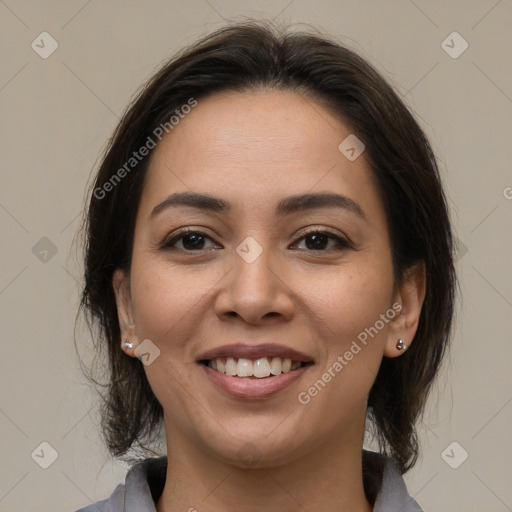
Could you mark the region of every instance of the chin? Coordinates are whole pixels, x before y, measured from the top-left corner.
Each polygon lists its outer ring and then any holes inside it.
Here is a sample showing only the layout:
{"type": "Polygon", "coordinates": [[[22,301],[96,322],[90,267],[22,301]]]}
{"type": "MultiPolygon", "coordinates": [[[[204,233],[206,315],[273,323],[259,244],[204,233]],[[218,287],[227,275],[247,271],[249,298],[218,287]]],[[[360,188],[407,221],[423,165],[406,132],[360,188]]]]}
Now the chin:
{"type": "MultiPolygon", "coordinates": [[[[205,444],[218,458],[227,463],[240,468],[251,469],[274,467],[291,462],[298,457],[298,451],[304,448],[304,440],[296,435],[296,428],[293,433],[284,430],[278,432],[269,427],[269,422],[257,428],[241,431],[219,432],[217,436],[208,436],[205,440],[205,444]],[[211,442],[216,438],[218,442],[211,442]]],[[[279,425],[280,419],[275,425],[279,425]]]]}

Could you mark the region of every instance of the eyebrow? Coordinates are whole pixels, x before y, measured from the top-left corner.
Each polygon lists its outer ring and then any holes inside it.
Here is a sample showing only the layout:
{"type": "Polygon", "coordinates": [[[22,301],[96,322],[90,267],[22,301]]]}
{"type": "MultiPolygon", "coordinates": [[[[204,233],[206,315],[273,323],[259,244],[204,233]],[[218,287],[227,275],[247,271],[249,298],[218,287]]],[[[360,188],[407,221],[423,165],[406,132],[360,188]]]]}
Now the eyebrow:
{"type": "MultiPolygon", "coordinates": [[[[324,208],[340,208],[346,210],[355,214],[362,219],[366,219],[366,215],[360,205],[353,200],[345,196],[333,193],[309,193],[287,197],[279,202],[276,208],[276,216],[283,217],[298,212],[324,208]]],[[[161,212],[170,208],[179,207],[191,207],[206,211],[219,213],[231,211],[232,207],[229,203],[219,198],[205,194],[186,192],[172,194],[154,208],[149,216],[148,220],[151,220],[161,212]]]]}

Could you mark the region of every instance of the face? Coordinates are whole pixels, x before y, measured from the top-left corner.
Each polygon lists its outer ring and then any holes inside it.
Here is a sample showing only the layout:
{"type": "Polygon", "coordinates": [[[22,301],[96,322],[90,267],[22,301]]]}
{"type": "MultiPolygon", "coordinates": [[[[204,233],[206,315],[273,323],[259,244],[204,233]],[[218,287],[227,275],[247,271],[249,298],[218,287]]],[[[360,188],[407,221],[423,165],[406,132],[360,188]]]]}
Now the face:
{"type": "Polygon", "coordinates": [[[118,269],[114,278],[122,336],[135,343],[135,349],[124,351],[133,358],[144,341],[147,379],[164,410],[168,442],[188,442],[204,454],[240,465],[247,454],[259,464],[278,464],[342,444],[361,448],[367,397],[383,357],[398,357],[397,338],[413,339],[422,295],[412,283],[399,287],[394,284],[390,242],[385,212],[375,181],[364,154],[351,161],[337,148],[352,131],[320,103],[295,93],[276,91],[218,94],[202,100],[167,136],[153,152],[137,214],[132,262],[129,274],[118,269]]]}

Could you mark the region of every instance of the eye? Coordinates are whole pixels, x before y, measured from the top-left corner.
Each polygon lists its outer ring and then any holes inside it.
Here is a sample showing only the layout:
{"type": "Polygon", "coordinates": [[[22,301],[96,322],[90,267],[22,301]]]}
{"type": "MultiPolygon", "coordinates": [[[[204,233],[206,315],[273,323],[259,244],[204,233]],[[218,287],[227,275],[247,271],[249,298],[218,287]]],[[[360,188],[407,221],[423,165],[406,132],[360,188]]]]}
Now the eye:
{"type": "Polygon", "coordinates": [[[344,250],[351,247],[351,244],[344,238],[330,231],[314,230],[307,231],[303,231],[299,233],[300,238],[298,240],[295,244],[296,245],[303,240],[306,249],[312,251],[344,250]]]}
{"type": "Polygon", "coordinates": [[[220,247],[213,243],[212,239],[205,234],[199,231],[195,231],[189,229],[181,231],[165,241],[161,248],[164,249],[173,249],[190,252],[202,250],[216,247],[220,247]],[[212,242],[212,245],[208,248],[207,241],[212,242]]]}

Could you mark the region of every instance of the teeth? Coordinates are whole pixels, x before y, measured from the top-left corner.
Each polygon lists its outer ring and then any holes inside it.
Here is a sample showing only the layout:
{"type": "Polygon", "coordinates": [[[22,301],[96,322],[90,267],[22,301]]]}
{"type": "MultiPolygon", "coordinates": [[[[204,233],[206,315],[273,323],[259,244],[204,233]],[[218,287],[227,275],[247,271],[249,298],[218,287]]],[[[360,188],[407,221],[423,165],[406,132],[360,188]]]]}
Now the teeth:
{"type": "Polygon", "coordinates": [[[237,374],[237,365],[233,357],[228,357],[226,361],[225,368],[225,372],[227,375],[234,376],[237,374]]]}
{"type": "Polygon", "coordinates": [[[273,375],[277,375],[281,374],[282,366],[282,361],[280,358],[274,357],[271,362],[270,365],[270,373],[273,375]]]}
{"type": "Polygon", "coordinates": [[[270,366],[269,362],[267,358],[260,358],[254,362],[253,369],[253,375],[258,378],[262,378],[270,376],[270,366]]]}
{"type": "Polygon", "coordinates": [[[301,367],[302,363],[297,361],[293,362],[288,358],[282,359],[278,357],[269,358],[265,357],[254,360],[243,358],[236,359],[231,356],[226,358],[219,358],[209,361],[208,366],[217,371],[231,376],[265,378],[274,375],[279,375],[282,373],[288,373],[301,367]]]}
{"type": "Polygon", "coordinates": [[[251,360],[249,359],[240,358],[238,361],[237,370],[237,375],[241,377],[248,377],[252,375],[253,375],[253,364],[251,360]]]}

